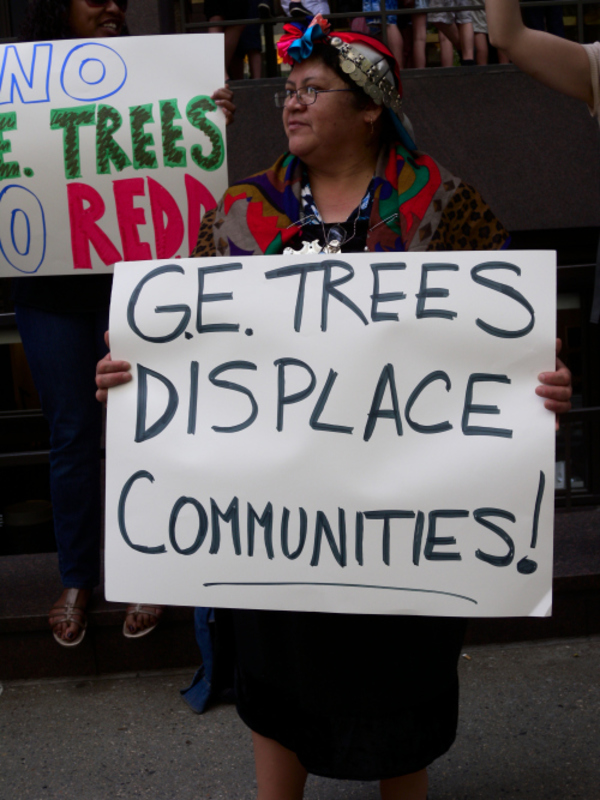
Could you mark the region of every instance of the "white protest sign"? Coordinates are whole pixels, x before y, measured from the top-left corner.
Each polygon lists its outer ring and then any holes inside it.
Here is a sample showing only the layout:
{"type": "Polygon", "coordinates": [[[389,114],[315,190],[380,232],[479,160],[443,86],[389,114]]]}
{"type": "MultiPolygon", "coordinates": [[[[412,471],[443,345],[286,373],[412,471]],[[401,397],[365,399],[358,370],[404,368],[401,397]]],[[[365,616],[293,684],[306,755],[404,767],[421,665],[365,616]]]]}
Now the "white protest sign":
{"type": "Polygon", "coordinates": [[[0,277],[111,272],[114,262],[189,256],[195,244],[202,214],[214,207],[227,186],[224,116],[209,96],[223,84],[223,36],[179,36],[181,35],[26,43],[0,46],[0,277]]]}
{"type": "Polygon", "coordinates": [[[555,254],[546,252],[471,252],[218,258],[117,265],[111,311],[112,357],[131,362],[133,381],[111,391],[108,402],[106,544],[106,597],[113,601],[343,612],[431,614],[449,616],[548,615],[551,608],[554,461],[554,417],[535,393],[538,373],[555,369],[555,254]]]}

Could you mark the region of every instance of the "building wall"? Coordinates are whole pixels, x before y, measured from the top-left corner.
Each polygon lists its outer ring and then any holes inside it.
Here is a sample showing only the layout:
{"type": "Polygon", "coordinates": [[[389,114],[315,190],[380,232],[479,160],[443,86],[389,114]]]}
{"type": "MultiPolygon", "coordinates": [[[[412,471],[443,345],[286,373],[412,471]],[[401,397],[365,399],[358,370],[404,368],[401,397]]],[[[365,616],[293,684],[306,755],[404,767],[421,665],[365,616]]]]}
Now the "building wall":
{"type": "Polygon", "coordinates": [[[133,35],[151,35],[160,33],[159,14],[159,0],[130,0],[127,13],[128,25],[130,30],[133,35]]]}
{"type": "MultiPolygon", "coordinates": [[[[597,121],[591,117],[584,104],[547,89],[513,67],[411,70],[403,74],[405,109],[413,125],[418,146],[464,180],[477,188],[510,231],[600,227],[600,138],[597,121]]],[[[281,78],[232,82],[237,110],[235,122],[228,131],[228,157],[230,181],[238,180],[271,164],[285,149],[286,143],[281,123],[281,111],[274,107],[273,92],[282,87],[281,78]]]]}

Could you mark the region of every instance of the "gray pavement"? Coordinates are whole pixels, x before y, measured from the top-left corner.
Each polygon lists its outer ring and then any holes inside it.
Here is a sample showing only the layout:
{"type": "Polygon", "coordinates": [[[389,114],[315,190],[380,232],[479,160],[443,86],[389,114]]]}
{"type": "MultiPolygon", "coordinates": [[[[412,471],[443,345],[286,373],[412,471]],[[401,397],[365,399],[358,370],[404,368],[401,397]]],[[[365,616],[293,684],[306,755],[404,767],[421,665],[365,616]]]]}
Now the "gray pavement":
{"type": "MultiPolygon", "coordinates": [[[[250,800],[256,796],[250,737],[231,705],[218,705],[199,717],[180,699],[178,689],[188,683],[192,672],[182,670],[96,678],[5,682],[0,697],[0,800],[111,800],[115,798],[143,798],[164,800],[250,800]]],[[[514,798],[533,800],[600,799],[600,637],[470,648],[461,657],[461,719],[456,746],[430,768],[430,800],[490,800],[514,798]]],[[[334,781],[310,777],[305,800],[375,800],[378,796],[376,784],[334,781]]]]}

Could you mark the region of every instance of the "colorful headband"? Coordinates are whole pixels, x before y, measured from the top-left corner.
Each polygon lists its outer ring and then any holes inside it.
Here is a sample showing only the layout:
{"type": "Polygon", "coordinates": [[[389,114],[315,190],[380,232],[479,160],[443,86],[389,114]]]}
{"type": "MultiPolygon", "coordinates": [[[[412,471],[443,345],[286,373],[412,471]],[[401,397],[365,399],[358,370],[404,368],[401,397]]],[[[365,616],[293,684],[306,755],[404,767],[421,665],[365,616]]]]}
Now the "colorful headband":
{"type": "Polygon", "coordinates": [[[312,20],[308,26],[300,22],[284,23],[284,33],[276,45],[283,62],[291,65],[303,61],[312,55],[314,42],[327,37],[331,28],[329,22],[323,18],[321,14],[317,14],[312,20]]]}
{"type": "Polygon", "coordinates": [[[397,133],[404,146],[411,150],[417,150],[414,142],[410,122],[402,110],[402,87],[398,65],[393,55],[384,44],[374,38],[353,32],[341,32],[330,35],[330,24],[318,13],[307,28],[299,22],[284,25],[284,34],[279,41],[277,46],[283,61],[291,65],[298,63],[310,57],[313,53],[314,44],[320,41],[328,43],[338,51],[341,70],[378,105],[385,105],[394,124],[397,133]]]}

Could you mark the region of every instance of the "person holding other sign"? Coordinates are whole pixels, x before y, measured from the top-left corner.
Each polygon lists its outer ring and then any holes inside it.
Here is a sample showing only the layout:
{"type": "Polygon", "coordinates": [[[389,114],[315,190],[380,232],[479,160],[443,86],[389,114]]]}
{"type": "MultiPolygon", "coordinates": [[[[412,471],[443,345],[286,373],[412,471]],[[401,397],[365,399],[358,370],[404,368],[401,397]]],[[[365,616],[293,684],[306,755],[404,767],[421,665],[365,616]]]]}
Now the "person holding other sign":
{"type": "MultiPolygon", "coordinates": [[[[275,104],[281,108],[290,150],[269,169],[232,186],[216,209],[205,215],[194,255],[202,257],[269,254],[377,252],[469,250],[500,250],[508,244],[508,234],[479,194],[416,148],[407,118],[403,114],[399,67],[388,48],[374,38],[358,33],[331,33],[328,23],[318,15],[310,26],[287,24],[279,48],[284,59],[293,65],[284,90],[275,93],[275,104]]],[[[463,619],[246,610],[234,610],[238,713],[253,733],[259,800],[301,800],[308,773],[340,779],[379,780],[382,800],[426,800],[427,766],[449,749],[456,735],[458,700],[457,663],[465,630],[463,619]]],[[[556,372],[542,373],[537,393],[546,399],[546,407],[557,414],[570,409],[570,372],[557,360],[556,372]]],[[[105,402],[109,388],[131,380],[129,363],[111,360],[109,353],[97,366],[97,398],[105,402]]]]}
{"type": "MultiPolygon", "coordinates": [[[[45,416],[51,426],[50,477],[54,522],[63,592],[49,613],[49,621],[55,639],[61,645],[74,646],[82,642],[86,627],[86,608],[100,576],[101,506],[100,444],[102,429],[102,414],[93,398],[95,363],[106,351],[103,338],[108,322],[111,275],[96,276],[19,278],[14,280],[13,291],[17,323],[45,416]],[[66,373],[62,366],[65,351],[70,353],[72,369],[66,373]]],[[[77,38],[110,38],[125,35],[127,0],[34,0],[19,36],[22,42],[77,38]]],[[[131,606],[123,630],[128,636],[143,635],[156,625],[161,608],[131,606]]],[[[223,87],[212,96],[230,122],[234,109],[231,90],[223,87]]]]}

